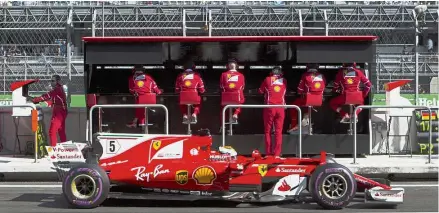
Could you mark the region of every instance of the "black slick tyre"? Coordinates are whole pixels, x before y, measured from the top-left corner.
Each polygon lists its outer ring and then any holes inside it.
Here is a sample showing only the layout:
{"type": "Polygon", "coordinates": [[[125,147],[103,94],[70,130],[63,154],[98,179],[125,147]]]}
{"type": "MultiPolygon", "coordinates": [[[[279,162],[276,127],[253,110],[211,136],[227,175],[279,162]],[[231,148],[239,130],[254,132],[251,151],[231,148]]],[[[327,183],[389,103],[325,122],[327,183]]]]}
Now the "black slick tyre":
{"type": "Polygon", "coordinates": [[[93,164],[82,164],[78,166],[71,169],[66,175],[63,181],[62,190],[63,190],[63,194],[68,203],[74,208],[85,209],[89,209],[98,207],[101,204],[107,199],[110,187],[109,179],[105,171],[97,165],[93,164]]]}
{"type": "Polygon", "coordinates": [[[335,210],[342,209],[350,203],[355,196],[357,189],[357,185],[353,173],[349,169],[342,165],[335,163],[331,163],[327,164],[319,165],[311,175],[308,188],[311,195],[315,202],[319,205],[325,209],[335,210]]]}

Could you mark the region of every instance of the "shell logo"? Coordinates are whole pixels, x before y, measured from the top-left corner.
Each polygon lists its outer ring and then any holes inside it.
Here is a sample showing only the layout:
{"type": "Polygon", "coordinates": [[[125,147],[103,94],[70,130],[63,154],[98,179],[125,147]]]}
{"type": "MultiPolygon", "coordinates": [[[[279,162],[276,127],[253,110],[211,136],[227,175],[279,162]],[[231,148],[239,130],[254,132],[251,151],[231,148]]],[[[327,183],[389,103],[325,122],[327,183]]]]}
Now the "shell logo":
{"type": "Polygon", "coordinates": [[[348,78],[347,81],[348,84],[353,84],[353,80],[350,78],[348,78]]]}
{"type": "Polygon", "coordinates": [[[190,81],[186,81],[184,83],[186,87],[187,85],[187,87],[191,86],[191,82],[190,81]]]}
{"type": "Polygon", "coordinates": [[[214,180],[217,178],[216,172],[215,171],[212,167],[208,166],[201,166],[194,170],[192,177],[195,181],[197,185],[212,185],[214,180]]]}
{"type": "Polygon", "coordinates": [[[48,152],[52,152],[53,150],[53,148],[52,147],[48,147],[47,151],[48,149],[48,152]]]}
{"type": "Polygon", "coordinates": [[[144,86],[144,82],[142,81],[138,81],[137,84],[138,87],[143,87],[144,86]]]}
{"type": "Polygon", "coordinates": [[[275,92],[279,92],[280,91],[280,87],[279,86],[275,86],[274,89],[275,92]]]}
{"type": "Polygon", "coordinates": [[[232,89],[236,87],[237,86],[233,83],[230,83],[229,86],[230,89],[232,89]]]}
{"type": "Polygon", "coordinates": [[[314,85],[315,88],[318,89],[321,87],[321,84],[318,82],[317,81],[314,85]]]}

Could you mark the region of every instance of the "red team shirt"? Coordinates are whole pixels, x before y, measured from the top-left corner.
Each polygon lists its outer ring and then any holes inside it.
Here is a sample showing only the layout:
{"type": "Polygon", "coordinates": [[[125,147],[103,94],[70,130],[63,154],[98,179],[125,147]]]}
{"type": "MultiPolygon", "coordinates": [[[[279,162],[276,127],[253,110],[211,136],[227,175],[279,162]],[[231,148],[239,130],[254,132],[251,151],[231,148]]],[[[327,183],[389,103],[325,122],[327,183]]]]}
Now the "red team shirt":
{"type": "Polygon", "coordinates": [[[337,74],[334,82],[334,86],[333,90],[335,91],[339,90],[341,94],[344,94],[346,90],[347,91],[361,91],[360,88],[360,83],[363,83],[365,87],[363,91],[364,96],[368,94],[371,88],[371,84],[370,82],[360,69],[353,69],[348,71],[347,69],[341,69],[337,74]]]}
{"type": "Polygon", "coordinates": [[[49,103],[55,112],[59,110],[63,111],[67,111],[66,96],[62,85],[57,83],[56,87],[47,93],[39,97],[34,98],[32,101],[33,103],[37,103],[45,101],[51,102],[49,103]]]}
{"type": "Polygon", "coordinates": [[[298,93],[301,94],[311,93],[314,94],[319,94],[323,93],[324,90],[326,85],[326,81],[324,77],[321,73],[317,72],[307,72],[302,75],[302,76],[298,86],[298,93]]]}
{"type": "Polygon", "coordinates": [[[239,98],[241,103],[245,103],[245,98],[243,92],[245,85],[245,78],[243,74],[237,71],[227,71],[222,73],[220,80],[220,88],[221,88],[223,92],[238,92],[239,94],[239,98]]]}
{"type": "Polygon", "coordinates": [[[140,75],[134,79],[133,84],[134,84],[132,88],[130,89],[132,90],[134,94],[141,95],[143,95],[147,93],[152,93],[161,94],[161,92],[158,87],[156,83],[152,77],[144,74],[145,75],[140,75]]]}
{"type": "Polygon", "coordinates": [[[203,93],[205,92],[204,83],[201,77],[198,73],[192,72],[185,72],[180,74],[177,78],[176,82],[175,87],[176,92],[185,91],[198,91],[199,93],[203,93]]]}
{"type": "Polygon", "coordinates": [[[285,105],[285,96],[287,85],[287,81],[283,77],[277,76],[270,76],[265,78],[261,85],[259,89],[259,93],[264,94],[265,101],[265,104],[270,105],[285,105]]]}

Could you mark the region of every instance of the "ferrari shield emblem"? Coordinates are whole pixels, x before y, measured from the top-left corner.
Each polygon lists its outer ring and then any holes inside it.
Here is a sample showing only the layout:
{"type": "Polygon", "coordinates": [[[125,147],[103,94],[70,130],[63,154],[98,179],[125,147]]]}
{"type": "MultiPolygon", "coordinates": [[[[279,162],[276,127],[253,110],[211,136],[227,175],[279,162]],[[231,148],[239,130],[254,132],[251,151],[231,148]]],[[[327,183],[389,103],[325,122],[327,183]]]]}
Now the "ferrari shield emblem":
{"type": "Polygon", "coordinates": [[[258,171],[261,176],[265,176],[268,170],[267,164],[262,164],[258,166],[258,171]]]}
{"type": "Polygon", "coordinates": [[[157,140],[153,140],[152,143],[153,143],[153,147],[156,151],[157,150],[159,149],[161,145],[161,141],[157,140]]]}
{"type": "Polygon", "coordinates": [[[231,78],[231,74],[227,74],[227,79],[230,79],[231,78]]]}
{"type": "Polygon", "coordinates": [[[188,171],[184,170],[180,170],[176,172],[176,174],[175,179],[177,183],[181,185],[185,185],[188,181],[188,171]]]}

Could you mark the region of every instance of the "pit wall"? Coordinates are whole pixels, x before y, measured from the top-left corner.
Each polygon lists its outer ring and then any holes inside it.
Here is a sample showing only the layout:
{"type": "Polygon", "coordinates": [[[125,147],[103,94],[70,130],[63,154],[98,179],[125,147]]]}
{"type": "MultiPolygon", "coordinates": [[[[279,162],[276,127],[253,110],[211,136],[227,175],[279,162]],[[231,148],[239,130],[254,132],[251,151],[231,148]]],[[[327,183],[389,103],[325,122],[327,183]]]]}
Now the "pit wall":
{"type": "MultiPolygon", "coordinates": [[[[31,128],[30,118],[26,116],[18,119],[15,125],[11,114],[11,108],[0,108],[0,141],[2,145],[1,147],[0,155],[11,155],[18,152],[18,147],[16,137],[16,132],[17,132],[22,153],[33,153],[33,145],[34,137],[31,128]],[[17,131],[14,125],[18,126],[17,131]]],[[[86,130],[87,116],[85,108],[69,108],[69,114],[66,123],[66,132],[68,140],[77,141],[86,141],[86,130]]],[[[387,150],[386,147],[386,134],[387,130],[384,115],[380,114],[373,114],[371,121],[375,122],[372,126],[371,142],[372,140],[371,150],[377,154],[385,154],[387,150]],[[376,122],[382,128],[377,128],[376,122]]],[[[408,140],[401,137],[390,137],[390,151],[393,153],[397,153],[403,150],[408,150],[408,140]]],[[[407,124],[406,118],[398,118],[391,126],[391,135],[398,131],[401,135],[407,133],[408,125],[400,125],[406,123],[407,124]]],[[[51,108],[42,108],[45,127],[46,137],[49,131],[51,116],[51,108]]],[[[414,151],[419,149],[416,145],[416,136],[415,127],[412,127],[411,135],[412,146],[414,151]]],[[[379,109],[377,111],[381,111],[386,109],[379,109]]],[[[414,125],[413,121],[411,125],[414,125]]]]}

